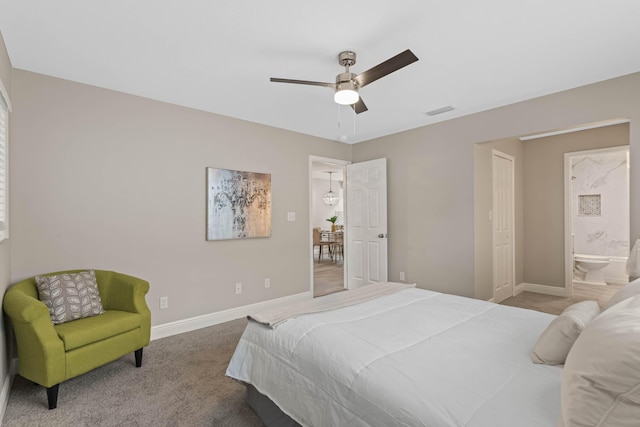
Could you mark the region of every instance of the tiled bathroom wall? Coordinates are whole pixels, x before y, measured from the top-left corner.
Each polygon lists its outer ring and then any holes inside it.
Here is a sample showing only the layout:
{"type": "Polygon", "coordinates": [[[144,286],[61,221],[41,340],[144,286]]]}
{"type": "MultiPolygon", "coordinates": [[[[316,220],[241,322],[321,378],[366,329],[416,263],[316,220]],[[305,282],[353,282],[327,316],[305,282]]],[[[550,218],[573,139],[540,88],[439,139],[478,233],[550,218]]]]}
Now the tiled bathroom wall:
{"type": "Polygon", "coordinates": [[[578,254],[603,255],[618,257],[626,257],[629,253],[629,202],[628,179],[628,148],[612,152],[604,152],[597,150],[592,154],[572,157],[572,206],[574,241],[574,252],[578,254]]]}

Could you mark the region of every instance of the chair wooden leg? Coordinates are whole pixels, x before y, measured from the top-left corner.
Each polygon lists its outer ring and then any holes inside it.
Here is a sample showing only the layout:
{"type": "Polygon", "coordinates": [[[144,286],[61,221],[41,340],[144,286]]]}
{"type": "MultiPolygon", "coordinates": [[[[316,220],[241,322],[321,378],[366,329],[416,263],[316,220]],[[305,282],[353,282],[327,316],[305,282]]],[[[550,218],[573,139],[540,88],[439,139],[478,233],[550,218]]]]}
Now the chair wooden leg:
{"type": "Polygon", "coordinates": [[[58,393],[59,389],[59,384],[47,388],[47,395],[49,410],[55,409],[57,406],[58,393]]]}
{"type": "Polygon", "coordinates": [[[142,363],[143,349],[142,347],[134,352],[135,355],[136,367],[141,367],[142,363]]]}

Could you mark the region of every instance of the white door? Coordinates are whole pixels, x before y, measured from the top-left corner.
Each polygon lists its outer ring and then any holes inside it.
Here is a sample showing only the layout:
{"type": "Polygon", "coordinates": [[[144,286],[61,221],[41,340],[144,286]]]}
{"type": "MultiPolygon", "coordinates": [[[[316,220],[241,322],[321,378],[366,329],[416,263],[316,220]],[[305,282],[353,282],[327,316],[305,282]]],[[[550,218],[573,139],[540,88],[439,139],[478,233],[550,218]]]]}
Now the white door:
{"type": "Polygon", "coordinates": [[[346,206],[347,228],[346,232],[347,246],[347,288],[352,289],[368,284],[387,281],[387,200],[386,177],[386,158],[382,158],[365,162],[347,165],[347,202],[346,206]]]}
{"type": "Polygon", "coordinates": [[[507,298],[513,296],[514,282],[514,259],[513,252],[514,248],[513,229],[514,198],[513,171],[513,157],[494,150],[493,155],[493,268],[494,302],[498,303],[507,298]]]}

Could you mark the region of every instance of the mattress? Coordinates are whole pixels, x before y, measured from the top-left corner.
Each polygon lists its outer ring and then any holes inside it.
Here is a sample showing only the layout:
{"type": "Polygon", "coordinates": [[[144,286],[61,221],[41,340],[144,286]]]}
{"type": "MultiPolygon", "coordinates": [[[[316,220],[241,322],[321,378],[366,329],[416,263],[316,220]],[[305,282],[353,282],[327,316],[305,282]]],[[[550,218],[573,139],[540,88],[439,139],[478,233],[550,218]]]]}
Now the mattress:
{"type": "Polygon", "coordinates": [[[250,321],[227,368],[227,376],[251,385],[274,402],[281,410],[303,426],[382,426],[553,427],[560,416],[560,367],[532,364],[529,355],[538,337],[555,316],[533,311],[419,289],[408,289],[356,305],[325,312],[299,316],[273,329],[250,321]]]}

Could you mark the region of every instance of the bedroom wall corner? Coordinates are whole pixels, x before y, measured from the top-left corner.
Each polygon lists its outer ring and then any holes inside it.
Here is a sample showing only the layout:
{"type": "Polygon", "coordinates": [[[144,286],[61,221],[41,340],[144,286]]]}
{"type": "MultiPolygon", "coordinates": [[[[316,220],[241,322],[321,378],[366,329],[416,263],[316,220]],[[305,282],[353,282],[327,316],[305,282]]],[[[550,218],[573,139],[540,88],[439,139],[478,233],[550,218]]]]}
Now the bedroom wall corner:
{"type": "MultiPolygon", "coordinates": [[[[404,271],[408,280],[423,288],[473,297],[475,293],[474,190],[474,144],[483,141],[491,141],[564,129],[607,120],[626,118],[630,120],[631,170],[631,183],[640,181],[640,156],[636,152],[640,147],[640,103],[637,94],[640,89],[640,72],[628,75],[456,118],[440,117],[437,122],[418,128],[353,145],[353,163],[383,157],[388,158],[389,225],[389,277],[397,277],[398,271],[404,271]]],[[[631,242],[640,236],[640,186],[632,186],[630,191],[631,217],[631,242]]],[[[526,281],[536,283],[527,274],[527,264],[522,272],[526,281]]],[[[523,249],[525,260],[529,259],[530,251],[527,247],[523,249]]]]}
{"type": "Polygon", "coordinates": [[[12,280],[16,281],[37,274],[75,268],[94,268],[118,271],[148,280],[152,286],[146,300],[152,312],[152,326],[158,326],[310,291],[310,253],[308,162],[309,155],[351,160],[351,145],[288,131],[22,70],[14,70],[12,134],[14,142],[12,156],[13,221],[12,226],[12,280]],[[266,173],[271,173],[271,236],[267,238],[206,241],[206,167],[266,173]],[[168,309],[160,309],[159,299],[168,296],[168,309]],[[297,213],[295,222],[286,221],[289,210],[297,213]],[[237,281],[243,283],[241,295],[234,294],[237,281]],[[270,278],[271,288],[264,288],[264,278],[270,278]]]}
{"type": "MultiPolygon", "coordinates": [[[[417,284],[420,288],[470,297],[474,296],[473,279],[473,186],[468,186],[473,180],[473,145],[455,143],[461,131],[466,133],[464,125],[455,128],[450,121],[432,126],[428,126],[365,142],[354,144],[354,162],[387,157],[388,192],[389,278],[398,278],[400,271],[405,272],[406,281],[417,284]]],[[[472,116],[460,119],[473,121],[472,116]]]]}
{"type": "MultiPolygon", "coordinates": [[[[11,327],[5,321],[5,316],[0,316],[0,329],[2,336],[0,340],[0,421],[2,419],[8,400],[12,376],[10,365],[12,354],[10,343],[12,339],[12,334],[7,329],[11,327]]],[[[11,240],[5,240],[0,243],[0,291],[3,295],[11,283],[11,240]]],[[[1,31],[0,32],[0,81],[7,92],[7,96],[12,97],[11,93],[12,79],[12,66],[4,41],[1,31]]],[[[8,120],[11,121],[11,113],[8,120]]]]}

